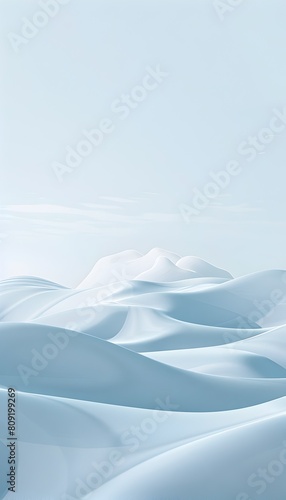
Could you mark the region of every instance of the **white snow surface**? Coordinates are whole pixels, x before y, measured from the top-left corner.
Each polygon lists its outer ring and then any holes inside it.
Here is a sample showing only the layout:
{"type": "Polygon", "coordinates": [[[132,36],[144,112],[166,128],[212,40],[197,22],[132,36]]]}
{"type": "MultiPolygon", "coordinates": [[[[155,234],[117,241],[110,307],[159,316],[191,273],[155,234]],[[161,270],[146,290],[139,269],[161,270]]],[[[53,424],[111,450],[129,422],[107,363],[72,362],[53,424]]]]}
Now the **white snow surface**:
{"type": "MultiPolygon", "coordinates": [[[[17,277],[0,282],[0,360],[1,386],[0,395],[1,463],[6,463],[7,387],[15,387],[17,391],[17,489],[13,499],[94,500],[242,500],[286,500],[286,272],[282,270],[265,271],[238,278],[196,257],[182,257],[166,250],[154,249],[145,255],[128,251],[100,259],[85,279],[74,290],[34,277],[17,277]]],[[[7,491],[3,467],[0,490],[1,498],[13,498],[7,491]]]]}

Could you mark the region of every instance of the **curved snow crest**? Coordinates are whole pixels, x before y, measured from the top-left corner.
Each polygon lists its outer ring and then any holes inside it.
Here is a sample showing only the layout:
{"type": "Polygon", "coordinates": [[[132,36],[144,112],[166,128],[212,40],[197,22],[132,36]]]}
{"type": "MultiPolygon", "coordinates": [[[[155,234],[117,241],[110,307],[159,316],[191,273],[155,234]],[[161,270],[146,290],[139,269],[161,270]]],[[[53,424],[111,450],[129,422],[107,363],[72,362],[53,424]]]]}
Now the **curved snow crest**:
{"type": "Polygon", "coordinates": [[[142,280],[158,282],[171,282],[191,278],[214,277],[228,279],[232,279],[232,276],[226,271],[220,269],[196,257],[182,257],[172,252],[158,248],[154,248],[144,255],[134,250],[123,251],[116,254],[105,257],[99,260],[91,271],[83,281],[79,284],[79,288],[88,288],[96,286],[124,280],[142,280]]]}
{"type": "MultiPolygon", "coordinates": [[[[154,249],[145,255],[128,251],[101,259],[78,288],[72,289],[35,277],[20,277],[0,282],[0,407],[7,405],[7,387],[16,387],[18,413],[17,426],[19,462],[17,499],[41,500],[48,497],[57,500],[91,499],[188,500],[238,500],[256,498],[259,484],[265,500],[284,500],[286,488],[286,450],[285,429],[286,405],[286,272],[277,270],[257,273],[238,278],[196,257],[182,257],[166,250],[154,249]],[[259,475],[261,470],[267,470],[268,481],[259,475]]],[[[6,429],[5,412],[0,412],[0,429],[6,429]]],[[[0,444],[0,456],[5,464],[6,450],[0,444]]],[[[5,499],[6,491],[0,483],[0,496],[5,499]]]]}

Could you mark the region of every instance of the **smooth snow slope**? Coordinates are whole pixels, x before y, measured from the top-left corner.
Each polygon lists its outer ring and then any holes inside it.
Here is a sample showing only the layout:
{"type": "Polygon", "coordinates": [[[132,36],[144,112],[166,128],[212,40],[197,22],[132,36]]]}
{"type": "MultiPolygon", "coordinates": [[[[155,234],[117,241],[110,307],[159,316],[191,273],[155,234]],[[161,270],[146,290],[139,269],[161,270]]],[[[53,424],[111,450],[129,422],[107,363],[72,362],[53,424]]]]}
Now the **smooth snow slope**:
{"type": "Polygon", "coordinates": [[[278,270],[258,273],[235,279],[229,273],[195,257],[181,257],[165,250],[153,249],[145,255],[128,251],[101,259],[77,288],[72,290],[39,278],[21,277],[0,282],[0,438],[0,497],[21,500],[72,500],[80,498],[104,500],[286,500],[286,272],[278,270]],[[6,423],[7,386],[17,389],[17,493],[7,493],[4,465],[7,461],[6,423]]]}

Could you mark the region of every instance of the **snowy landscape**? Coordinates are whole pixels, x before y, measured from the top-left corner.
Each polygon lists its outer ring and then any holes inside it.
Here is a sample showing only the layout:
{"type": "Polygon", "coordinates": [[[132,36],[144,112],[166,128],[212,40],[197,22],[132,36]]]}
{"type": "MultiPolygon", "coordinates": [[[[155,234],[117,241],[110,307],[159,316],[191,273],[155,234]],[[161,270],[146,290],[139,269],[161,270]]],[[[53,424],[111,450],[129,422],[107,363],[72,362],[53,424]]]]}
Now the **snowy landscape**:
{"type": "MultiPolygon", "coordinates": [[[[126,251],[100,259],[82,282],[74,290],[36,277],[17,277],[1,281],[0,370],[2,387],[0,403],[3,407],[7,392],[5,387],[16,387],[18,394],[18,492],[12,498],[35,500],[43,499],[64,500],[78,499],[155,500],[248,500],[253,499],[284,500],[286,488],[286,437],[285,432],[286,396],[286,272],[277,270],[260,272],[238,278],[196,257],[183,257],[162,249],[154,249],[144,255],[134,251],[126,251]]],[[[1,433],[5,428],[5,416],[1,411],[0,423],[1,433]]],[[[6,449],[2,444],[0,461],[5,459],[6,449]]],[[[2,498],[6,491],[2,480],[2,498]]]]}

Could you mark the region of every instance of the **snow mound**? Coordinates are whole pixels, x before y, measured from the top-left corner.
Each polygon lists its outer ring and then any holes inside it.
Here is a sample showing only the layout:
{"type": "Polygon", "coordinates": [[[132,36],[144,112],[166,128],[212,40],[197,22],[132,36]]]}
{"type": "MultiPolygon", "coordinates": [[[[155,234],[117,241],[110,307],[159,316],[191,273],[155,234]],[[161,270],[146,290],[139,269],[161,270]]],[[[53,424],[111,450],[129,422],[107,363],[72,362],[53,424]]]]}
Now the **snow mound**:
{"type": "MultiPolygon", "coordinates": [[[[255,492],[249,485],[249,477],[263,483],[258,471],[267,469],[270,475],[263,498],[267,500],[283,500],[286,492],[285,439],[286,390],[286,272],[277,270],[265,271],[234,279],[229,273],[195,257],[185,257],[160,249],[154,249],[144,255],[132,250],[101,258],[78,288],[70,289],[37,277],[20,277],[0,282],[0,408],[7,408],[7,387],[17,388],[17,451],[19,455],[17,474],[19,493],[15,493],[15,499],[39,500],[45,498],[67,500],[81,497],[86,500],[127,499],[233,500],[254,498],[255,492]]],[[[7,457],[6,443],[7,415],[4,410],[0,414],[0,456],[4,465],[7,457]]],[[[1,498],[7,498],[6,482],[0,481],[1,498]]]]}

